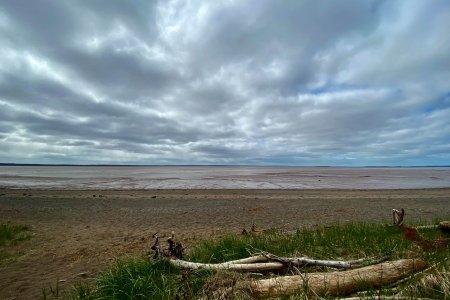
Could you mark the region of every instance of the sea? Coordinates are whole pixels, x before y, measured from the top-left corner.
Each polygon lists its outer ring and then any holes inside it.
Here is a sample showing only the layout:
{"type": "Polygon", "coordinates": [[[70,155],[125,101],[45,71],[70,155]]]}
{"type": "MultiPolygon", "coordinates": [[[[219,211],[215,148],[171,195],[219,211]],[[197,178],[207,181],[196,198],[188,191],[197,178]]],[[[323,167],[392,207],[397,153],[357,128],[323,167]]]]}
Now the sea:
{"type": "Polygon", "coordinates": [[[0,188],[21,189],[29,188],[38,189],[70,189],[74,190],[123,189],[403,189],[450,188],[450,167],[286,167],[264,166],[54,166],[37,165],[32,166],[12,165],[14,166],[2,165],[0,169],[0,188]]]}

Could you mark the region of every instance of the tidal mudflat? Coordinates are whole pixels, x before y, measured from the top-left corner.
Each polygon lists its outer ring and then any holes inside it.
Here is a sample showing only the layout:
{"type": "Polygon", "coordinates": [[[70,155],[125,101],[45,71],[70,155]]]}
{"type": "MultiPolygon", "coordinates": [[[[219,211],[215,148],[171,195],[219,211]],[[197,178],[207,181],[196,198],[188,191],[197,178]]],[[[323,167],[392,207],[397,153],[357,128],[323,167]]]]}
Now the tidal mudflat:
{"type": "Polygon", "coordinates": [[[391,208],[406,208],[408,220],[420,220],[428,222],[450,216],[450,189],[377,189],[361,190],[339,189],[182,189],[124,190],[85,190],[1,189],[0,194],[0,221],[30,225],[32,237],[13,248],[18,254],[17,261],[0,267],[0,298],[32,299],[40,297],[43,287],[55,286],[58,281],[61,289],[80,281],[88,281],[118,258],[129,256],[143,256],[150,250],[152,233],[168,234],[172,231],[188,245],[201,238],[221,235],[228,232],[239,233],[243,227],[249,228],[253,223],[259,228],[279,227],[289,230],[301,227],[358,221],[391,222],[391,208]]]}

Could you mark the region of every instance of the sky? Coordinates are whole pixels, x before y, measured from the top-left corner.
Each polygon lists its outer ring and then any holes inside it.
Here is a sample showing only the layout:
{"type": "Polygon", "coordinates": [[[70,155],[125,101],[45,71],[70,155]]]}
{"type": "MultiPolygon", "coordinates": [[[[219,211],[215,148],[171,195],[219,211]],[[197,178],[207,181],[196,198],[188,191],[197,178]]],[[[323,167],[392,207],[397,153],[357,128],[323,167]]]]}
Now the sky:
{"type": "Polygon", "coordinates": [[[6,0],[0,3],[0,163],[86,164],[208,164],[267,165],[328,165],[351,166],[380,165],[396,166],[429,165],[450,165],[450,0],[422,0],[268,1],[264,0],[242,1],[156,1],[82,0],[78,1],[6,0]]]}

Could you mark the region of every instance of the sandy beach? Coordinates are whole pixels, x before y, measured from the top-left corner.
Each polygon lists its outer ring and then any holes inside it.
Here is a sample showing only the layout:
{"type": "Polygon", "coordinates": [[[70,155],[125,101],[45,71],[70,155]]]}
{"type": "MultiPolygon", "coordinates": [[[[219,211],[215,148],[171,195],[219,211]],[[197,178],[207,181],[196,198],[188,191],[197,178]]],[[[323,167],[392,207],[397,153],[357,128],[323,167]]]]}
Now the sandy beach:
{"type": "Polygon", "coordinates": [[[20,190],[0,189],[0,221],[32,225],[32,238],[13,248],[21,255],[17,261],[0,267],[0,299],[28,299],[41,297],[43,287],[54,286],[58,280],[64,280],[59,284],[62,289],[67,288],[77,282],[90,280],[117,258],[129,256],[144,256],[150,250],[152,233],[170,234],[172,230],[186,245],[191,245],[200,238],[218,236],[230,232],[239,233],[244,227],[249,228],[253,222],[259,228],[282,227],[287,230],[305,226],[316,226],[339,222],[365,221],[390,222],[392,208],[406,208],[406,220],[421,220],[430,221],[450,217],[450,189],[380,190],[221,190],[217,189],[211,190],[77,190],[72,191],[44,190],[20,190]]]}

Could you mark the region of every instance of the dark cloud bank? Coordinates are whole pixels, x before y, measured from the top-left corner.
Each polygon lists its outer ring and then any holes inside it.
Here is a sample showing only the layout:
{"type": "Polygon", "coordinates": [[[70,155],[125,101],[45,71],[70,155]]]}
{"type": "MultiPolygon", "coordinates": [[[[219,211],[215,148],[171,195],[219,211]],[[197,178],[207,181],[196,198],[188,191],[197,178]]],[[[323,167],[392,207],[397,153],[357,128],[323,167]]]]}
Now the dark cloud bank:
{"type": "Polygon", "coordinates": [[[432,1],[217,1],[25,1],[11,0],[0,3],[0,161],[30,163],[233,164],[344,165],[450,165],[450,1],[432,1]]]}

